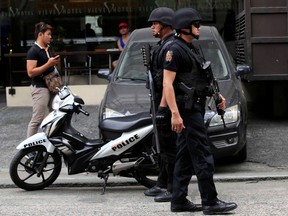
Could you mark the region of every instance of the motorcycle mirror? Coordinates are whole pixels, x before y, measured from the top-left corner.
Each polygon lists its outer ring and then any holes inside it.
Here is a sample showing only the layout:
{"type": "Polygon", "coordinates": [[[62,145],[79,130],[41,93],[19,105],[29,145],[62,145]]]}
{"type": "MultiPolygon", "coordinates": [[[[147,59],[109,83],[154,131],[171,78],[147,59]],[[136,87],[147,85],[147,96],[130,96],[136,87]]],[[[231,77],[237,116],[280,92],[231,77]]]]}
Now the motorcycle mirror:
{"type": "Polygon", "coordinates": [[[82,98],[78,96],[75,96],[74,98],[74,102],[84,105],[85,104],[82,98]]]}

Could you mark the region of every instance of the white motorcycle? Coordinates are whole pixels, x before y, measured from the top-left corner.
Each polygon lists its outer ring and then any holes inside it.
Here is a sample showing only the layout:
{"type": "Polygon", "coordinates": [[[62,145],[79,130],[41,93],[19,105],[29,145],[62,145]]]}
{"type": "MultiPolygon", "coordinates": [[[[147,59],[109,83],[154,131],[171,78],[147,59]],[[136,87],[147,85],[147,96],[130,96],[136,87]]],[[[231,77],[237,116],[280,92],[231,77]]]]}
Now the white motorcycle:
{"type": "Polygon", "coordinates": [[[104,194],[110,172],[116,175],[135,178],[141,184],[147,187],[153,187],[156,183],[156,178],[158,170],[157,155],[153,145],[153,126],[150,113],[141,113],[129,116],[104,119],[99,125],[101,135],[103,139],[89,139],[72,127],[71,122],[74,113],[78,114],[82,113],[87,116],[90,114],[81,108],[84,102],[81,98],[73,94],[66,85],[60,89],[54,100],[53,110],[43,121],[41,125],[42,131],[26,139],[17,146],[18,151],[11,162],[10,167],[10,176],[13,182],[19,187],[26,190],[40,190],[52,184],[60,174],[62,165],[62,157],[68,169],[69,175],[87,172],[98,173],[98,177],[103,178],[104,182],[103,192],[104,194]]]}

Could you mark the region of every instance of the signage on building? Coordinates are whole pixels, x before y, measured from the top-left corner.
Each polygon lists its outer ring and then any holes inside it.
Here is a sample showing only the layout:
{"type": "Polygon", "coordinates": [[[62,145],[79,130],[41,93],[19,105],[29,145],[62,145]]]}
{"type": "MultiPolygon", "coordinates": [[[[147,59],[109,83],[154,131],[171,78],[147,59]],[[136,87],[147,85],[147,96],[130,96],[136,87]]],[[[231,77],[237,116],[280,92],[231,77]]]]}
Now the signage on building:
{"type": "Polygon", "coordinates": [[[79,1],[81,0],[62,0],[54,1],[40,0],[42,1],[33,2],[34,5],[29,5],[29,1],[25,1],[27,5],[21,7],[12,5],[1,9],[0,14],[1,17],[8,17],[31,16],[56,15],[56,16],[75,15],[103,14],[124,13],[135,13],[139,15],[143,14],[143,15],[147,16],[156,6],[151,0],[141,4],[140,1],[134,0],[127,1],[127,0],[101,1],[85,0],[79,1]]]}

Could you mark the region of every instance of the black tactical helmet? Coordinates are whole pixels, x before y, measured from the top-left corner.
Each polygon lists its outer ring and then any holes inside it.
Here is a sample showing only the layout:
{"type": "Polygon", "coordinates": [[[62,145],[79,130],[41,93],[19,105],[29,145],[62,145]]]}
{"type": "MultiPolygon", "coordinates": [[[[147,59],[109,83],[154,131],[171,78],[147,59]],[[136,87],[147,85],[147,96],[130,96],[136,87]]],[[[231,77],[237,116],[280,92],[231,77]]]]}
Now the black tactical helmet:
{"type": "Polygon", "coordinates": [[[180,8],[174,13],[173,22],[173,27],[176,31],[177,30],[188,28],[190,29],[192,22],[199,21],[203,20],[202,19],[198,11],[193,8],[180,8]]]}
{"type": "Polygon", "coordinates": [[[174,12],[171,8],[165,7],[161,7],[154,9],[151,13],[149,17],[148,22],[158,22],[162,23],[162,25],[172,26],[172,20],[174,13],[174,12]]]}

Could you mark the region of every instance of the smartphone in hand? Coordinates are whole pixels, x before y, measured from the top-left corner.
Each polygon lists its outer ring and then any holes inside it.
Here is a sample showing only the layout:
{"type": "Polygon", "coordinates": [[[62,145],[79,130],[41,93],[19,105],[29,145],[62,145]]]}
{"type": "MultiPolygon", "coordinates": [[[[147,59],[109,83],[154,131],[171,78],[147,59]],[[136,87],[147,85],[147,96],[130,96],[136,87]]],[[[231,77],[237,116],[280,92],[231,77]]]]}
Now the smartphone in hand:
{"type": "Polygon", "coordinates": [[[59,59],[60,57],[60,55],[58,55],[54,56],[55,59],[59,59]]]}

